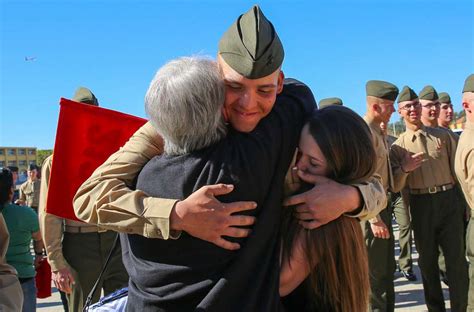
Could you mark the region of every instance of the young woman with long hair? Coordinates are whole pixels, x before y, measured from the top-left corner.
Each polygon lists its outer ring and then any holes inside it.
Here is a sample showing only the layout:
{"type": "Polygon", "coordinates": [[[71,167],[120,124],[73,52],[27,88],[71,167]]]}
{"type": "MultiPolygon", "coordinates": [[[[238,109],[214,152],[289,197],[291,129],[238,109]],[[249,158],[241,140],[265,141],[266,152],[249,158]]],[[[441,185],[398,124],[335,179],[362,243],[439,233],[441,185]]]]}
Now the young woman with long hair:
{"type": "MultiPolygon", "coordinates": [[[[282,300],[287,311],[307,311],[366,312],[368,308],[370,285],[366,249],[360,224],[357,218],[343,216],[314,230],[305,230],[293,216],[293,209],[285,208],[282,223],[283,248],[280,279],[280,296],[288,296],[282,300]]],[[[353,184],[363,181],[372,175],[376,158],[369,128],[362,118],[350,109],[339,106],[330,106],[315,112],[302,130],[299,146],[299,157],[296,168],[307,174],[325,176],[340,183],[353,184]]],[[[312,186],[308,184],[300,186],[299,191],[312,186]]]]}

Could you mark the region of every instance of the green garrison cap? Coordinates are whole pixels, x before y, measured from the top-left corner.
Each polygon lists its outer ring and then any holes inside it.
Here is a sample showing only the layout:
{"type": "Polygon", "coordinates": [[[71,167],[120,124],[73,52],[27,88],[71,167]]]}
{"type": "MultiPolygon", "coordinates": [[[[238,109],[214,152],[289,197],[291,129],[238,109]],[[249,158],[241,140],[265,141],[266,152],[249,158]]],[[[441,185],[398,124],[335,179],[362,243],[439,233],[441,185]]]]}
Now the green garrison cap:
{"type": "Polygon", "coordinates": [[[246,13],[240,16],[236,21],[223,35],[219,43],[219,54],[229,66],[240,74],[249,79],[258,79],[269,75],[276,71],[282,64],[284,56],[284,50],[281,42],[271,22],[266,19],[259,7],[255,5],[246,13]]]}
{"type": "Polygon", "coordinates": [[[414,90],[407,86],[404,86],[398,97],[397,103],[398,101],[398,103],[406,101],[412,101],[416,99],[418,99],[418,97],[414,90]]]}
{"type": "Polygon", "coordinates": [[[474,74],[472,74],[466,78],[463,90],[463,94],[465,92],[474,92],[474,74]]]}
{"type": "Polygon", "coordinates": [[[73,98],[74,101],[93,105],[98,106],[99,106],[98,100],[97,99],[93,93],[87,88],[83,87],[79,87],[76,91],[73,98]]]}
{"type": "Polygon", "coordinates": [[[375,80],[371,80],[366,83],[366,95],[368,96],[372,96],[383,99],[388,100],[395,101],[398,95],[399,91],[399,89],[393,84],[385,81],[375,80]]]}
{"type": "Polygon", "coordinates": [[[333,98],[328,98],[322,99],[319,103],[319,107],[320,109],[328,106],[335,105],[343,106],[343,103],[341,99],[337,97],[331,97],[333,98]]]}
{"type": "Polygon", "coordinates": [[[448,93],[446,92],[441,92],[437,95],[439,95],[439,102],[442,103],[451,103],[451,99],[448,93]]]}
{"type": "Polygon", "coordinates": [[[437,91],[431,85],[427,85],[420,91],[419,95],[419,99],[422,100],[426,100],[435,101],[439,99],[439,97],[437,91]]]}

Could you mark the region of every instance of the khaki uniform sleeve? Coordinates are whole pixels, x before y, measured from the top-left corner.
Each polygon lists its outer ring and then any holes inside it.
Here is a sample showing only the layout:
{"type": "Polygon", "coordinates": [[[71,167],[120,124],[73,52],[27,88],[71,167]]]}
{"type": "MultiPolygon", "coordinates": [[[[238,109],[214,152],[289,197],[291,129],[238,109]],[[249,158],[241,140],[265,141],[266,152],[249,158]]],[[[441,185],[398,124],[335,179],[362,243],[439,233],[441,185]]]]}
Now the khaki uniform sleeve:
{"type": "Polygon", "coordinates": [[[473,171],[474,165],[474,151],[470,151],[466,157],[465,166],[464,172],[466,172],[466,181],[467,191],[466,198],[469,198],[468,202],[469,202],[471,206],[472,207],[469,208],[474,209],[473,203],[474,197],[474,169],[473,171]]]}
{"type": "Polygon", "coordinates": [[[26,181],[25,183],[21,184],[19,190],[19,200],[23,201],[24,203],[25,205],[26,203],[26,196],[24,192],[24,190],[26,183],[25,185],[26,181]]]}
{"type": "Polygon", "coordinates": [[[45,248],[47,253],[48,261],[51,267],[52,271],[57,271],[68,266],[62,252],[63,224],[63,219],[51,214],[46,213],[47,196],[49,187],[49,180],[52,162],[52,155],[45,160],[45,161],[42,167],[42,175],[40,193],[38,213],[39,213],[39,219],[40,229],[45,248]]]}
{"type": "Polygon", "coordinates": [[[366,181],[367,182],[354,185],[359,191],[363,201],[363,205],[362,209],[355,214],[346,214],[346,216],[359,218],[361,220],[369,220],[376,217],[386,206],[387,202],[387,196],[383,186],[382,181],[380,175],[375,174],[366,181]]]}
{"type": "Polygon", "coordinates": [[[392,192],[396,193],[401,191],[405,186],[407,178],[409,174],[408,172],[404,172],[401,165],[405,156],[409,152],[398,145],[395,144],[390,147],[390,159],[393,177],[394,184],[391,189],[392,192]]]}
{"type": "Polygon", "coordinates": [[[103,228],[110,229],[115,231],[141,235],[146,237],[167,239],[177,237],[180,233],[170,233],[169,217],[177,200],[171,199],[154,198],[141,191],[132,189],[135,185],[137,176],[143,167],[151,158],[162,153],[163,149],[163,141],[149,122],[138,130],[121,149],[109,157],[78,190],[73,201],[75,212],[79,219],[89,223],[95,224],[103,228]]]}
{"type": "Polygon", "coordinates": [[[447,147],[451,174],[456,184],[458,184],[457,175],[456,177],[455,168],[455,156],[457,147],[457,143],[454,138],[450,135],[449,134],[445,137],[447,137],[447,143],[446,141],[447,147]]]}

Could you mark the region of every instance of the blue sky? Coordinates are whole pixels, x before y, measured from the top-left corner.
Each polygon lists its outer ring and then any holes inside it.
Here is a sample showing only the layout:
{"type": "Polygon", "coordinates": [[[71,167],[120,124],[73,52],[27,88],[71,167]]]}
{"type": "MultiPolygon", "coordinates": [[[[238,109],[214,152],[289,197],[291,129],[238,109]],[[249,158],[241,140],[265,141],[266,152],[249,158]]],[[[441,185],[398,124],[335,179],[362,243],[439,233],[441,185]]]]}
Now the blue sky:
{"type": "MultiPolygon", "coordinates": [[[[143,99],[148,85],[156,70],[168,60],[181,56],[195,54],[215,56],[219,38],[237,17],[258,2],[221,0],[211,1],[128,1],[110,0],[94,1],[82,0],[42,1],[0,0],[0,146],[35,146],[41,149],[53,148],[60,97],[71,98],[77,86],[86,86],[93,90],[103,107],[145,117],[143,99]],[[35,61],[25,61],[25,57],[36,57],[35,61]]],[[[439,92],[446,91],[451,95],[456,111],[460,110],[461,89],[465,78],[474,71],[474,5],[472,0],[383,0],[337,1],[258,1],[266,16],[272,21],[284,45],[286,54],[283,69],[286,75],[303,81],[311,87],[317,100],[338,95],[347,105],[363,115],[365,108],[365,82],[371,79],[387,80],[401,87],[407,83],[418,92],[425,84],[432,84],[439,92]]],[[[395,112],[392,121],[399,119],[395,112]]]]}

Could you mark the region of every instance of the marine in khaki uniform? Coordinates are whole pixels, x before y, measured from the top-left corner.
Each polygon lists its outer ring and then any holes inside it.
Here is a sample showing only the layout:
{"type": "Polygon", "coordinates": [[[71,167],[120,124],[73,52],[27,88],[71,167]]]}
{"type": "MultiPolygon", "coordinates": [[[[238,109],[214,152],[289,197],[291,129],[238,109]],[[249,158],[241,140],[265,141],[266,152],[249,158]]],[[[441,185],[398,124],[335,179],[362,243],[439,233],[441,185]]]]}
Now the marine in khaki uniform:
{"type": "Polygon", "coordinates": [[[332,97],[330,98],[325,98],[319,101],[319,109],[321,109],[328,106],[335,105],[343,106],[343,102],[340,98],[336,97],[332,97]]]}
{"type": "MultiPolygon", "coordinates": [[[[394,311],[395,299],[393,277],[396,267],[395,261],[393,232],[391,220],[391,211],[387,207],[378,214],[378,216],[362,223],[368,254],[371,289],[370,311],[394,311]]],[[[364,118],[370,128],[377,157],[377,160],[375,172],[381,176],[385,192],[389,190],[396,191],[394,180],[389,158],[389,148],[386,135],[381,128],[381,123],[388,123],[394,110],[394,102],[398,95],[398,88],[394,85],[388,82],[376,80],[367,81],[366,88],[366,93],[367,111],[364,118]]],[[[415,157],[408,163],[404,161],[404,167],[414,169],[421,162],[415,157]]]]}
{"type": "Polygon", "coordinates": [[[441,92],[437,95],[439,96],[440,108],[440,113],[438,119],[438,126],[446,129],[450,129],[449,126],[452,122],[454,114],[454,111],[450,96],[447,92],[441,92]]]}
{"type": "MultiPolygon", "coordinates": [[[[462,105],[466,115],[466,122],[464,130],[459,139],[455,160],[455,172],[467,203],[471,210],[474,210],[474,74],[472,74],[466,79],[463,90],[462,105]]],[[[466,251],[469,262],[469,274],[468,311],[474,311],[474,226],[473,215],[471,212],[471,218],[468,226],[466,238],[466,251]]]]}
{"type": "Polygon", "coordinates": [[[28,180],[22,184],[19,189],[19,199],[14,203],[28,206],[32,208],[37,212],[39,204],[39,200],[41,180],[37,178],[38,171],[37,165],[29,165],[27,173],[28,173],[28,180]]]}
{"type": "MultiPolygon", "coordinates": [[[[395,220],[399,227],[399,246],[400,250],[398,260],[398,267],[403,276],[409,281],[416,281],[417,278],[413,270],[412,251],[412,236],[411,225],[407,196],[406,190],[403,189],[399,192],[389,192],[388,197],[388,207],[393,213],[395,220]]],[[[387,136],[388,147],[390,148],[397,138],[391,135],[387,135],[386,123],[381,123],[381,129],[387,136]]],[[[398,166],[391,161],[391,166],[395,167],[398,166]]]]}
{"type": "Polygon", "coordinates": [[[396,160],[402,159],[403,153],[424,153],[424,161],[421,166],[406,175],[406,185],[409,191],[409,202],[416,247],[419,253],[419,264],[421,271],[424,289],[425,301],[429,311],[445,311],[444,300],[439,277],[438,255],[440,246],[445,255],[447,272],[449,279],[449,287],[451,307],[452,311],[465,311],[467,304],[467,265],[464,254],[463,229],[463,210],[457,205],[452,205],[456,196],[454,190],[455,183],[454,166],[455,143],[444,130],[424,126],[420,121],[421,109],[417,94],[411,89],[406,87],[401,92],[398,107],[399,114],[405,121],[407,129],[394,143],[391,150],[391,156],[396,160]]]}
{"type": "MultiPolygon", "coordinates": [[[[58,288],[67,294],[69,311],[81,311],[88,295],[100,273],[102,267],[113,245],[116,236],[115,232],[103,230],[95,225],[61,218],[46,212],[49,181],[53,159],[53,154],[45,159],[42,169],[42,178],[39,215],[40,221],[40,226],[48,257],[48,261],[53,273],[52,278],[58,288]]],[[[113,256],[93,298],[92,302],[98,301],[103,288],[104,294],[108,294],[127,285],[128,276],[122,263],[120,249],[117,249],[113,256]]],[[[92,92],[86,88],[81,87],[77,90],[73,100],[80,102],[97,106],[98,102],[92,92]]]]}
{"type": "MultiPolygon", "coordinates": [[[[427,85],[420,91],[419,98],[422,107],[421,120],[424,126],[445,130],[457,144],[458,136],[448,128],[439,125],[438,120],[445,120],[449,113],[449,109],[445,109],[441,111],[441,103],[440,96],[434,88],[434,87],[427,85]]],[[[448,278],[446,272],[446,265],[442,249],[438,248],[440,252],[438,262],[440,269],[440,275],[443,282],[448,286],[448,278]]],[[[447,107],[446,102],[450,102],[449,94],[443,94],[444,107],[447,107]]],[[[463,200],[457,193],[457,200],[456,204],[462,205],[463,200]]],[[[456,149],[456,144],[453,148],[456,149]]]]}
{"type": "Polygon", "coordinates": [[[426,127],[430,127],[437,128],[438,126],[438,118],[440,114],[440,106],[439,97],[437,92],[431,85],[427,85],[420,91],[419,96],[419,101],[421,105],[421,120],[422,124],[426,127]]]}
{"type": "MultiPolygon", "coordinates": [[[[184,231],[193,236],[210,242],[227,249],[237,249],[241,245],[225,240],[222,236],[236,237],[235,226],[252,224],[254,220],[234,212],[251,209],[252,203],[238,202],[222,204],[215,197],[232,191],[232,187],[221,185],[205,186],[182,201],[171,199],[150,197],[138,190],[131,190],[142,167],[153,157],[162,153],[163,147],[162,140],[150,124],[144,124],[121,149],[106,160],[79,189],[74,199],[74,208],[77,216],[87,222],[122,232],[137,234],[152,238],[176,238],[180,231],[184,231]]],[[[278,69],[280,77],[284,77],[280,67],[284,55],[273,48],[281,45],[272,24],[258,14],[259,8],[255,7],[246,14],[242,15],[224,34],[219,44],[218,55],[218,63],[223,71],[226,88],[225,115],[235,130],[242,132],[251,132],[260,120],[268,114],[276,99],[279,91],[275,85],[263,82],[278,69]]],[[[374,177],[368,181],[355,187],[336,183],[331,180],[317,183],[319,186],[289,199],[286,205],[298,205],[296,217],[300,219],[306,228],[313,228],[330,221],[345,213],[355,217],[374,216],[385,204],[386,198],[378,178],[374,177]]]]}

